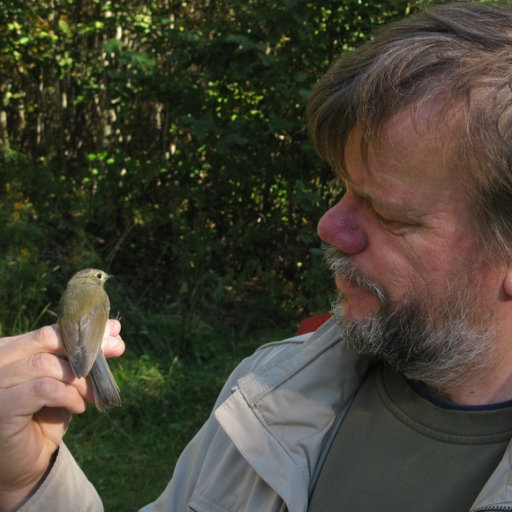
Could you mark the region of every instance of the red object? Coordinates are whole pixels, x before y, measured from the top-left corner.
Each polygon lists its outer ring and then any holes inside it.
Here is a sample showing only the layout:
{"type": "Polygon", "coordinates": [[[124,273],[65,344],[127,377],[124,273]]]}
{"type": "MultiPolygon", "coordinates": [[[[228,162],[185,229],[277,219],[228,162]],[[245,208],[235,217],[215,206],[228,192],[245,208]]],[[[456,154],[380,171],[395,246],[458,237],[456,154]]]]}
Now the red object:
{"type": "Polygon", "coordinates": [[[297,331],[297,335],[303,334],[316,331],[316,330],[332,316],[332,312],[323,314],[312,316],[305,318],[301,323],[297,331]]]}

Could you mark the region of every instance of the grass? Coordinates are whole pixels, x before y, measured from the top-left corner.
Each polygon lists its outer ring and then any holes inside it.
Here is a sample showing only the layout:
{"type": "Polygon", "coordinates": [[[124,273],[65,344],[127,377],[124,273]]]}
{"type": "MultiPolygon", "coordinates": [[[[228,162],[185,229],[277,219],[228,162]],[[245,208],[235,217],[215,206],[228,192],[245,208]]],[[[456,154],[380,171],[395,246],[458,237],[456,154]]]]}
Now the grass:
{"type": "Polygon", "coordinates": [[[263,343],[288,336],[291,332],[275,329],[258,333],[240,342],[219,335],[210,341],[213,355],[207,360],[193,358],[184,361],[150,354],[139,356],[129,353],[129,339],[125,339],[128,347],[127,353],[120,359],[111,363],[111,367],[121,388],[123,403],[122,407],[113,409],[101,414],[92,406],[83,414],[74,418],[65,440],[80,465],[100,494],[107,512],[125,512],[134,511],[157,498],[171,477],[176,460],[184,447],[208,416],[218,393],[225,380],[238,361],[263,343]]]}

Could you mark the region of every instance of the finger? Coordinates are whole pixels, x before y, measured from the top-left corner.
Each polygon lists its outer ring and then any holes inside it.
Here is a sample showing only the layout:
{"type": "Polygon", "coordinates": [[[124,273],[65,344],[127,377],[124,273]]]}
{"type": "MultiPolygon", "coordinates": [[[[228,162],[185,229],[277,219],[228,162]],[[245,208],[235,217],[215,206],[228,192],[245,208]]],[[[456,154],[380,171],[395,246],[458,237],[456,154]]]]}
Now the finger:
{"type": "Polygon", "coordinates": [[[122,339],[119,334],[121,330],[121,325],[119,321],[111,318],[108,322],[109,335],[103,348],[104,353],[106,357],[117,357],[123,354],[125,349],[125,345],[122,339]]]}
{"type": "Polygon", "coordinates": [[[0,403],[4,404],[0,410],[0,424],[2,424],[2,436],[14,435],[24,426],[22,422],[13,421],[13,418],[25,417],[29,418],[44,407],[52,407],[63,408],[74,414],[85,412],[86,404],[83,398],[75,387],[54,379],[45,377],[31,381],[16,386],[0,390],[0,403]]]}
{"type": "Polygon", "coordinates": [[[109,319],[108,322],[109,335],[115,337],[119,335],[121,330],[121,323],[116,319],[109,319]]]}
{"type": "Polygon", "coordinates": [[[17,335],[4,337],[0,338],[0,346],[2,345],[25,340],[27,339],[36,338],[46,343],[50,343],[59,342],[58,328],[56,323],[52,325],[48,325],[33,331],[27,332],[17,335]]]}
{"type": "Polygon", "coordinates": [[[59,444],[71,421],[73,415],[67,410],[60,407],[45,407],[34,414],[34,420],[38,423],[46,438],[50,439],[55,445],[59,444]]]}
{"type": "Polygon", "coordinates": [[[49,352],[57,354],[64,354],[64,348],[61,341],[57,326],[53,325],[43,327],[34,331],[15,336],[0,339],[0,360],[4,366],[16,360],[25,358],[37,353],[44,352],[49,352]]]}
{"type": "Polygon", "coordinates": [[[125,350],[125,344],[121,337],[108,337],[103,348],[104,355],[108,358],[117,357],[121,356],[125,350]]]}
{"type": "Polygon", "coordinates": [[[41,352],[24,359],[17,360],[3,367],[0,373],[0,388],[7,388],[16,386],[26,381],[29,381],[44,377],[56,379],[68,384],[73,384],[78,390],[80,394],[85,395],[87,391],[87,385],[84,379],[77,379],[72,370],[69,363],[65,360],[52,354],[41,352]]]}
{"type": "MultiPolygon", "coordinates": [[[[0,361],[4,365],[40,352],[48,352],[61,355],[65,355],[65,350],[61,340],[58,326],[54,324],[24,334],[8,337],[0,338],[0,361]]],[[[121,328],[120,322],[116,320],[109,320],[110,335],[105,352],[108,357],[118,357],[123,353],[125,348],[123,340],[119,335],[121,328]]]]}

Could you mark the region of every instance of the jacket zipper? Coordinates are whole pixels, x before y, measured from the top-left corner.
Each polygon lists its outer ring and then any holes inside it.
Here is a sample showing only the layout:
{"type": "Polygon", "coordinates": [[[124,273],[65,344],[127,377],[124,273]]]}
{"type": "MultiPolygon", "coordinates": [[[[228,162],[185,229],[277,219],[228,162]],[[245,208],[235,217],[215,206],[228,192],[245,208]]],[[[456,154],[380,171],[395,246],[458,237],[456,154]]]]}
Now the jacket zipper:
{"type": "Polygon", "coordinates": [[[470,512],[495,512],[512,511],[512,506],[510,505],[496,505],[486,506],[473,509],[472,508],[470,512]]]}

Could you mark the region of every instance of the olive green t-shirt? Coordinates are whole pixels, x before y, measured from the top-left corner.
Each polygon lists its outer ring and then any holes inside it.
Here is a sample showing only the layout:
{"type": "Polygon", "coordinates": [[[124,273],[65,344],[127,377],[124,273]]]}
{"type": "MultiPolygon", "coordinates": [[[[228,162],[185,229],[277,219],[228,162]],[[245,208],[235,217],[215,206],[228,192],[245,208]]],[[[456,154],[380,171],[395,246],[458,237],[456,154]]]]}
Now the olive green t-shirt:
{"type": "Polygon", "coordinates": [[[403,512],[431,512],[436,511],[467,512],[500,460],[512,435],[512,408],[511,404],[490,409],[460,409],[440,406],[423,397],[402,377],[381,365],[377,365],[370,370],[356,395],[328,453],[310,501],[308,512],[403,512]]]}

